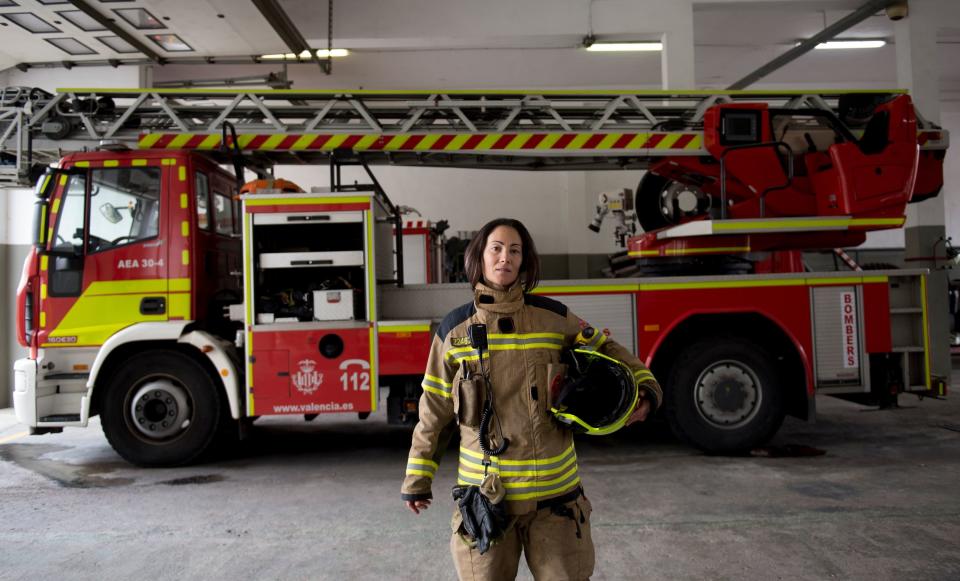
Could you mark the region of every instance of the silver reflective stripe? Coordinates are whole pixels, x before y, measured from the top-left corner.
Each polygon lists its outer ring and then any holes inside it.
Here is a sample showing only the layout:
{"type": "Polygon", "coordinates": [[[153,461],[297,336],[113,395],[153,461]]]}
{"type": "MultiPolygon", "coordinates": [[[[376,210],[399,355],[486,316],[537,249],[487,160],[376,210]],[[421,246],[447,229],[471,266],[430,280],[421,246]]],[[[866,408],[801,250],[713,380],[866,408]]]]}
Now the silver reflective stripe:
{"type": "Polygon", "coordinates": [[[452,386],[442,384],[427,377],[425,377],[421,385],[424,387],[431,387],[439,390],[447,394],[452,393],[452,386]]]}

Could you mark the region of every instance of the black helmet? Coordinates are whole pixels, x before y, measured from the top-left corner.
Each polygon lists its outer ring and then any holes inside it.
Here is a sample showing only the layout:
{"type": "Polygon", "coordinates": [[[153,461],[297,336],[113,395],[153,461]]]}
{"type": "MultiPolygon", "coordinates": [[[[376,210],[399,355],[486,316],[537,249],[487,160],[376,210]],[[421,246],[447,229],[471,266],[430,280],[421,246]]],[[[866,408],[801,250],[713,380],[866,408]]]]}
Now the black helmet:
{"type": "Polygon", "coordinates": [[[554,394],[551,411],[557,420],[577,432],[592,435],[604,435],[612,433],[623,427],[637,404],[639,392],[631,369],[622,362],[594,350],[574,349],[564,353],[563,359],[568,365],[568,373],[552,390],[554,394]]]}

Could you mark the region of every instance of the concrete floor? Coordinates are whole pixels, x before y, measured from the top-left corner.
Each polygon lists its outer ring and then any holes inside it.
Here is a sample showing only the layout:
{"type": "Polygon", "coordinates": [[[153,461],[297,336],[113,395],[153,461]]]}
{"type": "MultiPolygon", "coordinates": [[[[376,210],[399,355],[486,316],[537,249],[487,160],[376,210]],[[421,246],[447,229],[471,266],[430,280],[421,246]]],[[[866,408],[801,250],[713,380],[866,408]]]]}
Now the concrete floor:
{"type": "MultiPolygon", "coordinates": [[[[435,486],[437,505],[419,518],[407,512],[398,498],[407,452],[409,431],[387,426],[381,414],[362,422],[350,417],[320,419],[310,424],[272,420],[256,424],[255,437],[230,459],[193,467],[163,470],[137,469],[123,462],[107,444],[98,426],[56,435],[26,437],[9,409],[0,411],[0,579],[120,579],[141,578],[224,579],[454,579],[447,546],[452,503],[446,493],[454,482],[454,462],[442,464],[435,486]]],[[[650,427],[605,438],[582,439],[578,445],[585,488],[595,507],[593,526],[599,560],[594,579],[728,579],[732,580],[811,579],[960,579],[960,395],[946,402],[903,397],[900,410],[878,411],[829,398],[818,399],[819,422],[812,425],[789,419],[772,444],[802,444],[827,451],[818,457],[763,458],[706,457],[675,442],[669,435],[650,427]]],[[[960,387],[960,372],[955,370],[952,384],[960,387]]],[[[531,578],[523,565],[521,578],[531,578]]]]}

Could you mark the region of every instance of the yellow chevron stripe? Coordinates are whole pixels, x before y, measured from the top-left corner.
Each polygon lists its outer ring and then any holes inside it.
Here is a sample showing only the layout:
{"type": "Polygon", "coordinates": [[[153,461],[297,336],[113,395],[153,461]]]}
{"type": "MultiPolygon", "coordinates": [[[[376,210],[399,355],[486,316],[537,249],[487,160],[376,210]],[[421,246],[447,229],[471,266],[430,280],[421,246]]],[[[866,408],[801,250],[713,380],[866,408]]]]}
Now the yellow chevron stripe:
{"type": "Polygon", "coordinates": [[[260,145],[259,150],[275,150],[286,137],[286,135],[280,134],[276,134],[269,137],[260,145]]]}
{"type": "Polygon", "coordinates": [[[374,134],[369,135],[365,135],[354,145],[353,149],[357,151],[366,150],[370,148],[381,136],[374,134]]]}
{"type": "Polygon", "coordinates": [[[581,149],[586,142],[592,135],[588,134],[578,134],[573,140],[568,143],[564,149],[572,150],[575,149],[581,149]]]}
{"type": "Polygon", "coordinates": [[[514,150],[522,148],[526,143],[532,137],[532,133],[518,133],[505,148],[507,150],[514,150]]]}
{"type": "Polygon", "coordinates": [[[290,149],[295,151],[298,150],[305,150],[313,141],[317,136],[316,134],[305,134],[300,137],[291,147],[290,149]]]}
{"type": "Polygon", "coordinates": [[[457,135],[447,144],[444,150],[449,151],[460,150],[469,138],[469,135],[457,135]]]}
{"type": "Polygon", "coordinates": [[[600,150],[608,149],[612,148],[616,141],[624,135],[621,133],[617,133],[615,134],[609,134],[601,140],[596,149],[602,149],[600,150]]]}
{"type": "Polygon", "coordinates": [[[695,134],[692,140],[686,145],[685,149],[698,149],[702,148],[702,134],[695,134]]]}
{"type": "Polygon", "coordinates": [[[142,149],[147,149],[152,148],[161,137],[163,135],[160,133],[150,133],[141,137],[138,143],[138,147],[142,149]]]}
{"type": "Polygon", "coordinates": [[[640,149],[643,144],[649,139],[650,133],[638,133],[627,145],[627,149],[640,149]]]}
{"type": "Polygon", "coordinates": [[[442,135],[438,134],[431,134],[425,136],[414,148],[414,150],[427,150],[432,149],[432,147],[442,135]]]}
{"type": "Polygon", "coordinates": [[[252,141],[256,136],[252,134],[239,134],[237,138],[236,142],[241,149],[245,149],[252,141]]]}
{"type": "Polygon", "coordinates": [[[335,149],[341,145],[349,136],[345,134],[340,135],[334,135],[323,145],[322,150],[331,150],[335,149]]]}
{"type": "Polygon", "coordinates": [[[498,141],[502,134],[489,134],[477,145],[476,150],[488,150],[498,141]]]}
{"type": "Polygon", "coordinates": [[[210,150],[215,148],[219,146],[220,142],[220,135],[213,134],[206,136],[196,149],[206,150],[210,150]]]}
{"type": "Polygon", "coordinates": [[[192,138],[193,134],[181,134],[176,136],[176,137],[167,144],[166,149],[180,149],[192,138]]]}
{"type": "Polygon", "coordinates": [[[655,146],[655,149],[670,149],[673,145],[683,135],[675,133],[666,134],[664,138],[655,146]]]}
{"type": "Polygon", "coordinates": [[[551,133],[546,136],[536,147],[535,149],[539,150],[550,149],[560,138],[562,134],[556,133],[551,133]]]}

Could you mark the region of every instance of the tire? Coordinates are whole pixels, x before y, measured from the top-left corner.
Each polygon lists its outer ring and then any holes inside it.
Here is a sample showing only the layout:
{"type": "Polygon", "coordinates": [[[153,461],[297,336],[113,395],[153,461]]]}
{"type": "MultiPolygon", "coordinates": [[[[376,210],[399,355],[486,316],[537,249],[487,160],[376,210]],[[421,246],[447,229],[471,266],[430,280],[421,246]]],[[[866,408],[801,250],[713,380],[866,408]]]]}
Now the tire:
{"type": "Polygon", "coordinates": [[[101,413],[104,432],[111,446],[126,460],[136,465],[148,467],[174,466],[192,463],[205,452],[223,431],[220,426],[224,421],[221,391],[210,375],[200,363],[186,355],[174,351],[154,350],[132,356],[115,371],[115,376],[107,385],[101,413]]]}
{"type": "Polygon", "coordinates": [[[638,221],[644,232],[649,232],[662,228],[678,224],[685,218],[699,215],[709,211],[711,200],[697,187],[674,181],[648,171],[641,179],[635,195],[635,209],[638,221]],[[689,205],[692,195],[693,205],[685,209],[680,209],[679,202],[681,197],[685,197],[685,203],[689,205]]]}
{"type": "Polygon", "coordinates": [[[672,430],[682,440],[708,453],[741,453],[763,444],[778,430],[785,416],[785,396],[781,391],[771,355],[758,344],[736,336],[714,336],[699,340],[684,348],[673,363],[668,378],[665,411],[672,430]]]}

